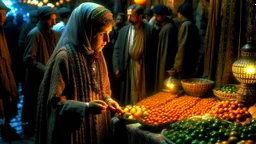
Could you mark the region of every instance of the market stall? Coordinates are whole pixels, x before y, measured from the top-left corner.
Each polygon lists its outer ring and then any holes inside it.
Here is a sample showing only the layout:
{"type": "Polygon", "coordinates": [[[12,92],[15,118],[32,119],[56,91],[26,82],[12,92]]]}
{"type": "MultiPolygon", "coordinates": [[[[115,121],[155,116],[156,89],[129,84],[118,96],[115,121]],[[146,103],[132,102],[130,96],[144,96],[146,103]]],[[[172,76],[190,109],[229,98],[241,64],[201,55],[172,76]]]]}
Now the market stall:
{"type": "Polygon", "coordinates": [[[244,102],[238,101],[236,98],[239,85],[225,85],[213,88],[213,85],[206,88],[201,85],[206,85],[212,82],[198,80],[194,81],[194,78],[193,81],[185,81],[193,84],[186,88],[182,85],[185,92],[181,95],[173,94],[169,92],[160,92],[153,95],[142,100],[135,105],[129,105],[124,107],[124,113],[118,113],[113,119],[114,131],[114,135],[118,136],[119,140],[127,142],[129,144],[137,144],[160,143],[158,144],[173,143],[181,144],[190,143],[238,143],[236,142],[245,143],[253,143],[256,139],[256,123],[254,111],[255,106],[249,106],[244,102]],[[196,89],[200,89],[197,93],[196,89]],[[195,89],[192,87],[198,87],[195,89]]]}

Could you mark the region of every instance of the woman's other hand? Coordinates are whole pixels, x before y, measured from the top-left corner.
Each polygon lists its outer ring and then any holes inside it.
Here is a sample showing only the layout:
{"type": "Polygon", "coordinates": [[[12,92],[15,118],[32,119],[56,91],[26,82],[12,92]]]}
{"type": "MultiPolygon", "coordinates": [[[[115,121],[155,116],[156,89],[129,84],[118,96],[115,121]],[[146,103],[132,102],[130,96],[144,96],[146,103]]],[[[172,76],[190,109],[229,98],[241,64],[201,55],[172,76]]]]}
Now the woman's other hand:
{"type": "Polygon", "coordinates": [[[108,106],[104,101],[100,100],[94,100],[90,102],[89,103],[88,110],[90,114],[100,114],[106,112],[108,106]]]}
{"type": "Polygon", "coordinates": [[[118,112],[124,113],[123,112],[123,111],[121,107],[119,105],[115,100],[109,100],[108,103],[108,105],[111,111],[118,112]]]}

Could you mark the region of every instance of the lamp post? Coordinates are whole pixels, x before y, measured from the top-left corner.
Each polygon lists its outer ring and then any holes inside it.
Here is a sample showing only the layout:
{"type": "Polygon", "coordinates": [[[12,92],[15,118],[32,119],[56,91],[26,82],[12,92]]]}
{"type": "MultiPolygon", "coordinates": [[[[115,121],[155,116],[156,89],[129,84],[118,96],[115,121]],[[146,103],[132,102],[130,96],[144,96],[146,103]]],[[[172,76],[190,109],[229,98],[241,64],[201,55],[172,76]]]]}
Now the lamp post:
{"type": "Polygon", "coordinates": [[[256,46],[253,40],[252,36],[248,38],[247,43],[241,49],[241,58],[234,62],[232,66],[232,71],[234,76],[240,83],[240,87],[237,93],[238,93],[238,95],[237,99],[240,101],[247,103],[249,106],[254,104],[256,99],[256,85],[255,87],[256,81],[256,46]]]}

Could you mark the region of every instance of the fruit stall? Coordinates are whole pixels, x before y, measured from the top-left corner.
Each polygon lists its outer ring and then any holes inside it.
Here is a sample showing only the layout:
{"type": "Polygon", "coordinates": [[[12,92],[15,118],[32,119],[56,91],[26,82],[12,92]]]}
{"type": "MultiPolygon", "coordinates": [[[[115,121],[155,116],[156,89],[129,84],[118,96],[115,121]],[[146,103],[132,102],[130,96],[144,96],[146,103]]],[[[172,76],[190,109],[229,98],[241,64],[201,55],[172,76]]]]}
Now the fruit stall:
{"type": "Polygon", "coordinates": [[[123,107],[123,113],[117,113],[113,119],[115,125],[114,134],[122,143],[126,142],[130,144],[150,143],[169,144],[218,144],[251,144],[256,143],[256,106],[252,105],[248,105],[245,101],[241,101],[237,99],[237,92],[239,88],[239,85],[226,85],[215,87],[213,82],[209,80],[197,79],[189,79],[191,80],[181,81],[182,88],[174,93],[166,91],[159,92],[140,101],[136,104],[123,107]]]}

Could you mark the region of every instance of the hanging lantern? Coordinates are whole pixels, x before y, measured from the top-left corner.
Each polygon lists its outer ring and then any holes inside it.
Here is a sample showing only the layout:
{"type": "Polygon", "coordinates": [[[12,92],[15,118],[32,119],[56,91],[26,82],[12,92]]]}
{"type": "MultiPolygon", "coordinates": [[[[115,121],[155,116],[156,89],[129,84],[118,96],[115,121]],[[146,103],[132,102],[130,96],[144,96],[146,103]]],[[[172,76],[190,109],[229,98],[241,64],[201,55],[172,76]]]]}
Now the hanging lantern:
{"type": "Polygon", "coordinates": [[[134,0],[135,3],[139,5],[144,5],[146,2],[146,0],[134,0]]]}

